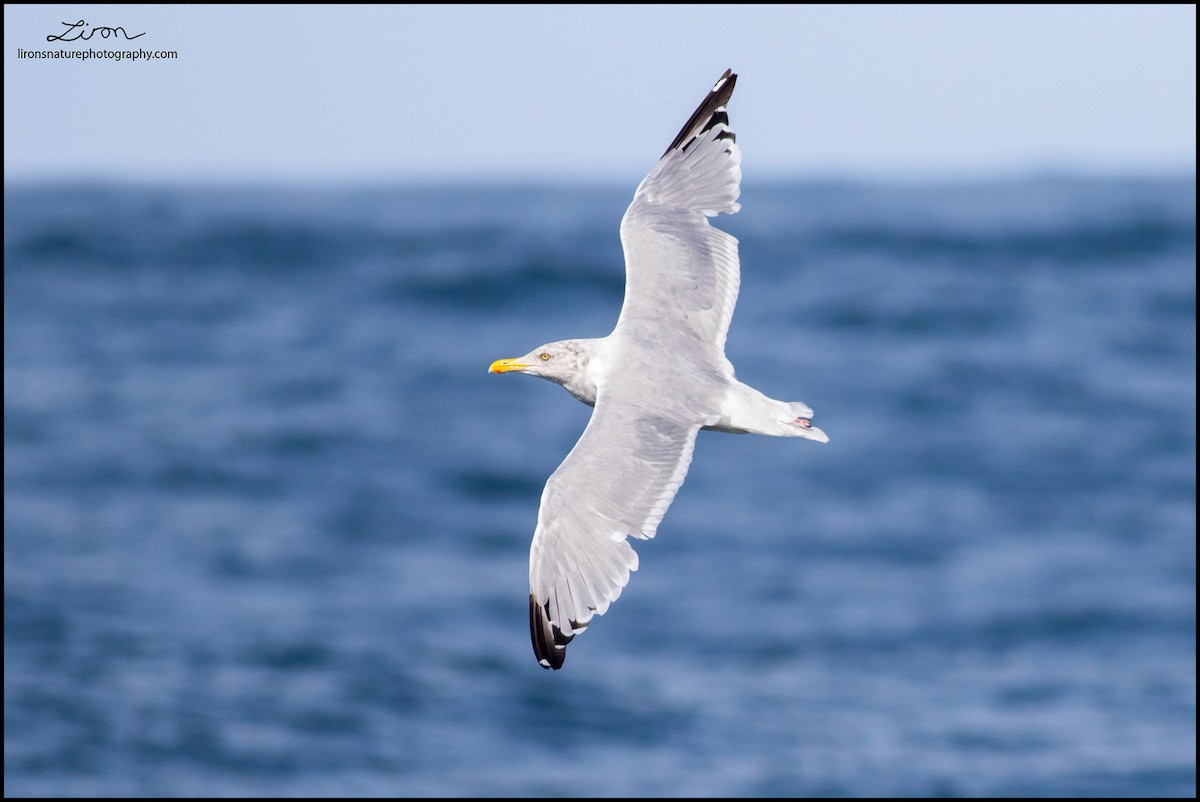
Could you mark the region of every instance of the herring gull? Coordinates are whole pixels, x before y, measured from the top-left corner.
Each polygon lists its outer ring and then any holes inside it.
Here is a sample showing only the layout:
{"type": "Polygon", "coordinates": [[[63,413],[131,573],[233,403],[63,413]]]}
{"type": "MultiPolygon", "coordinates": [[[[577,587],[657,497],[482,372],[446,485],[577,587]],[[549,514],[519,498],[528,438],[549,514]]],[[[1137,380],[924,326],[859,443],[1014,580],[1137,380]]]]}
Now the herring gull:
{"type": "Polygon", "coordinates": [[[826,434],[811,424],[812,411],[805,403],[777,401],[737,380],[723,349],[739,286],[737,239],[711,226],[706,218],[739,211],[741,153],[725,111],[738,76],[726,70],[640,185],[619,227],[626,263],[626,295],[614,331],[604,338],[566,340],[543,345],[519,358],[496,360],[488,372],[519,372],[551,380],[594,409],[582,437],[547,482],[542,495],[530,556],[530,629],[535,657],[544,668],[561,668],[567,644],[617,599],[639,560],[626,538],[650,539],[685,478],[698,429],[804,438],[828,443],[826,434]]]}

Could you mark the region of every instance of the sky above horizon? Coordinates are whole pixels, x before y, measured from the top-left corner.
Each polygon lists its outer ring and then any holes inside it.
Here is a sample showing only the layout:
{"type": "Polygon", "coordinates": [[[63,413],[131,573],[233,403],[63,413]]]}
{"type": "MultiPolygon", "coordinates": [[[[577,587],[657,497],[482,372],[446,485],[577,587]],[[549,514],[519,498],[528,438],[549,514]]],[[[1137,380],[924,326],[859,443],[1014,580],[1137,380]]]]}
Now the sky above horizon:
{"type": "Polygon", "coordinates": [[[50,5],[5,6],[4,155],[6,181],[93,179],[220,181],[639,180],[726,66],[740,75],[729,113],[744,150],[747,178],[830,176],[936,179],[1056,171],[1195,174],[1196,130],[1196,6],[262,6],[50,5]],[[18,51],[89,50],[175,50],[178,60],[144,60],[18,58],[18,51]],[[47,42],[47,36],[94,33],[88,41],[47,42]],[[106,38],[102,26],[121,27],[133,40],[106,38]],[[63,23],[87,22],[73,33],[63,23]]]}

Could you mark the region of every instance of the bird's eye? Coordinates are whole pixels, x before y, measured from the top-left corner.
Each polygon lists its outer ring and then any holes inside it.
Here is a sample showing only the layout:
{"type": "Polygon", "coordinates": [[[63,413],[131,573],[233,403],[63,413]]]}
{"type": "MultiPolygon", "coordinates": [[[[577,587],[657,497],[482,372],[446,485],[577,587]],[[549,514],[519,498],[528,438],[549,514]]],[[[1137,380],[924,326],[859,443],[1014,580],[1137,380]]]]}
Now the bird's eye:
{"type": "Polygon", "coordinates": [[[552,357],[548,352],[544,352],[539,355],[539,358],[543,361],[547,361],[552,357]]]}

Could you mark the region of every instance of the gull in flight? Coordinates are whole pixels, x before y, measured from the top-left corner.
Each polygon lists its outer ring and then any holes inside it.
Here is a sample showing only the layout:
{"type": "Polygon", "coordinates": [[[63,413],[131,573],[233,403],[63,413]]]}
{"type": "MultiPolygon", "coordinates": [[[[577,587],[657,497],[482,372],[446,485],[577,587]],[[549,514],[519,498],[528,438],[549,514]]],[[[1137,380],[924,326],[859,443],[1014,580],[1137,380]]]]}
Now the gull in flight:
{"type": "Polygon", "coordinates": [[[616,327],[606,338],[564,340],[543,345],[522,357],[496,360],[489,373],[519,372],[553,381],[595,410],[579,441],[547,482],[542,497],[530,555],[530,625],[534,654],[542,667],[557,669],[564,664],[566,645],[617,599],[639,560],[626,538],[650,539],[685,478],[699,429],[829,441],[825,433],[811,424],[812,411],[805,403],[777,401],[737,380],[723,349],[739,286],[737,239],[711,226],[706,218],[738,211],[741,154],[725,110],[738,76],[726,70],[640,185],[619,227],[626,263],[626,292],[616,327]]]}

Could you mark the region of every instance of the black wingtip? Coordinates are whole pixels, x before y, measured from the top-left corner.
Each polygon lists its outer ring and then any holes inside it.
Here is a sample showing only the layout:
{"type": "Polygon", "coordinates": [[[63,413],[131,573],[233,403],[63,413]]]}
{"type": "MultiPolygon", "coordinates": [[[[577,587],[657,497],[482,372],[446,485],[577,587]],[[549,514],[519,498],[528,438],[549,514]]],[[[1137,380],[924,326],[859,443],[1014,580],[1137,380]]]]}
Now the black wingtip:
{"type": "Polygon", "coordinates": [[[723,110],[731,97],[736,84],[737,76],[731,69],[726,69],[705,98],[697,108],[663,155],[666,155],[698,134],[708,130],[718,123],[728,124],[728,117],[723,110]]]}
{"type": "Polygon", "coordinates": [[[575,636],[565,636],[560,629],[550,621],[549,612],[546,606],[537,604],[534,594],[530,594],[530,620],[531,638],[535,655],[538,661],[544,668],[557,670],[562,667],[565,659],[566,646],[575,636]]]}

